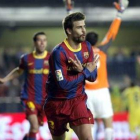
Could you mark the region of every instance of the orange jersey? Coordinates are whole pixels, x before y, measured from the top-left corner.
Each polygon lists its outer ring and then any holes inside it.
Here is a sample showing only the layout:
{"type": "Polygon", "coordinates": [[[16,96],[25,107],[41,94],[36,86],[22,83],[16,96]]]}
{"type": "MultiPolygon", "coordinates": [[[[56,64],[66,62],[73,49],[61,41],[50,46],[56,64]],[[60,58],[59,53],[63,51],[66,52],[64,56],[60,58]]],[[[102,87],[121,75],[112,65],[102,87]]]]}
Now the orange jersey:
{"type": "Polygon", "coordinates": [[[98,48],[93,47],[94,54],[98,54],[100,56],[99,61],[97,65],[97,75],[98,75],[96,80],[95,82],[91,82],[87,81],[86,82],[85,88],[88,90],[92,90],[96,89],[107,88],[109,87],[107,73],[107,56],[105,52],[103,51],[105,47],[108,48],[113,40],[114,40],[118,32],[120,26],[121,20],[120,18],[115,18],[110,27],[110,28],[105,37],[101,43],[98,47],[98,48]]]}
{"type": "Polygon", "coordinates": [[[98,48],[94,48],[94,50],[93,48],[94,54],[98,54],[100,56],[99,61],[97,65],[97,75],[98,75],[96,80],[95,82],[91,82],[87,81],[86,82],[85,88],[88,89],[98,89],[102,88],[109,87],[107,75],[107,70],[106,61],[107,57],[105,53],[99,49],[98,48]]]}

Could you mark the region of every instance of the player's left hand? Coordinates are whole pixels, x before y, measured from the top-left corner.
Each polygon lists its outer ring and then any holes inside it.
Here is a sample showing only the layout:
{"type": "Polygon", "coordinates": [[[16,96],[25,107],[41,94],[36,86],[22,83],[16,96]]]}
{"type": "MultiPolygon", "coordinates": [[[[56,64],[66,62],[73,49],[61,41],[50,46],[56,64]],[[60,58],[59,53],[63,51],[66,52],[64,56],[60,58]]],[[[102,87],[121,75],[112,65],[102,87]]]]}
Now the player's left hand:
{"type": "Polygon", "coordinates": [[[118,0],[118,2],[115,2],[113,3],[115,7],[118,11],[119,12],[123,13],[128,6],[129,5],[129,1],[127,0],[118,0]]]}
{"type": "Polygon", "coordinates": [[[74,66],[74,70],[78,72],[82,72],[83,71],[83,67],[80,61],[77,57],[77,55],[75,55],[76,60],[72,59],[71,57],[69,58],[73,64],[74,66]]]}
{"type": "Polygon", "coordinates": [[[87,63],[86,68],[91,72],[93,72],[97,66],[97,64],[99,60],[99,55],[96,54],[94,58],[93,62],[87,63]]]}

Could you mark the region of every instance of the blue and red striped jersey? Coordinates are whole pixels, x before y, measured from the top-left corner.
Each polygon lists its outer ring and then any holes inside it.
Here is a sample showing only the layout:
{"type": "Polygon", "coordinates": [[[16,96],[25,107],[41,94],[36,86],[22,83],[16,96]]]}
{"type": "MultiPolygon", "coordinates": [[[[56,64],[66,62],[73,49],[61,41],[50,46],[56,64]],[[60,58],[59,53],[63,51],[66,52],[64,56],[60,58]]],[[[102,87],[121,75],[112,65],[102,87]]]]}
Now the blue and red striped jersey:
{"type": "Polygon", "coordinates": [[[23,70],[24,70],[24,75],[25,79],[23,87],[21,93],[21,98],[33,101],[38,104],[42,104],[44,101],[47,94],[46,93],[46,87],[45,89],[46,82],[47,78],[48,80],[49,68],[49,64],[48,60],[50,55],[46,50],[43,55],[44,56],[40,56],[42,57],[35,55],[35,52],[29,53],[31,54],[26,54],[21,57],[19,68],[23,70]]]}
{"type": "Polygon", "coordinates": [[[68,99],[76,97],[81,94],[85,94],[85,90],[84,87],[85,83],[85,79],[91,81],[95,81],[95,80],[97,76],[97,69],[96,69],[92,72],[91,72],[85,67],[88,62],[93,62],[93,60],[94,58],[92,49],[90,43],[86,42],[84,42],[80,43],[80,45],[78,49],[73,49],[65,39],[64,42],[63,42],[54,48],[50,56],[49,62],[50,70],[47,83],[46,82],[46,86],[48,94],[48,98],[53,98],[68,99]],[[77,72],[73,70],[73,65],[69,58],[70,57],[76,60],[75,55],[77,55],[77,56],[84,68],[85,69],[81,72],[77,72]]]}

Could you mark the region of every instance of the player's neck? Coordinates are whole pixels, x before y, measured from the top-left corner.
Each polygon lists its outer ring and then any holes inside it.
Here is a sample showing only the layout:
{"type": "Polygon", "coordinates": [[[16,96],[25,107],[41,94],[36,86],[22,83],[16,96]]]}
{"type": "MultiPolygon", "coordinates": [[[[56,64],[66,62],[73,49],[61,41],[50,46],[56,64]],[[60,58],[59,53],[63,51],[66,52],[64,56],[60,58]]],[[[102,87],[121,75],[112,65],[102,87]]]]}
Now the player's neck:
{"type": "Polygon", "coordinates": [[[35,55],[38,56],[43,56],[45,52],[46,51],[41,52],[35,51],[35,55]]]}
{"type": "Polygon", "coordinates": [[[80,45],[80,43],[77,43],[72,40],[73,39],[67,38],[67,40],[70,46],[74,49],[79,49],[80,45]]]}

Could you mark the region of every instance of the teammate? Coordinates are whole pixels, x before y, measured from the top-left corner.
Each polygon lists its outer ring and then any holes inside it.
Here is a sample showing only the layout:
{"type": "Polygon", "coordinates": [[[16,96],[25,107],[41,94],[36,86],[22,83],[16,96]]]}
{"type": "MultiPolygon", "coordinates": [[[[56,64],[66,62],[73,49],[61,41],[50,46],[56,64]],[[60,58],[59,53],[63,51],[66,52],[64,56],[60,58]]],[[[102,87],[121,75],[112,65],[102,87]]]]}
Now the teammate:
{"type": "Polygon", "coordinates": [[[38,132],[39,126],[39,125],[43,125],[44,112],[43,107],[46,95],[46,90],[45,86],[47,78],[48,78],[49,68],[48,60],[50,55],[46,50],[47,40],[46,36],[44,32],[39,32],[35,34],[33,38],[35,49],[32,53],[23,55],[21,58],[19,67],[16,68],[12,71],[4,78],[0,78],[0,82],[1,84],[6,82],[19,76],[24,73],[24,78],[25,78],[23,87],[21,93],[21,99],[24,109],[25,109],[26,117],[30,124],[30,131],[28,136],[27,134],[24,138],[24,140],[36,140],[36,133],[38,132]]]}
{"type": "Polygon", "coordinates": [[[130,86],[125,89],[122,94],[123,98],[123,103],[125,103],[125,107],[127,107],[129,112],[128,118],[130,129],[130,131],[135,133],[138,137],[139,140],[140,138],[140,116],[139,118],[140,114],[140,87],[133,82],[131,82],[130,86]]]}
{"type": "Polygon", "coordinates": [[[89,43],[85,41],[86,32],[85,25],[85,17],[81,12],[76,12],[66,16],[63,22],[63,27],[67,36],[67,37],[64,41],[54,48],[50,56],[49,62],[50,70],[46,87],[47,85],[48,96],[45,103],[44,108],[48,121],[49,128],[53,138],[53,140],[65,140],[65,131],[67,131],[67,122],[70,126],[74,131],[80,140],[93,140],[91,133],[91,124],[93,124],[93,118],[92,114],[86,105],[87,96],[84,89],[85,81],[86,79],[93,82],[97,76],[97,71],[96,64],[98,61],[98,56],[93,57],[93,52],[91,47],[89,43]]]}
{"type": "Polygon", "coordinates": [[[71,14],[73,9],[73,3],[75,3],[71,0],[63,0],[66,8],[67,14],[71,14]]]}
{"type": "Polygon", "coordinates": [[[110,28],[105,37],[99,46],[96,46],[96,45],[98,39],[98,35],[97,34],[93,32],[89,32],[86,36],[86,40],[90,42],[93,48],[93,50],[95,54],[99,54],[100,58],[99,62],[97,65],[98,71],[97,69],[98,76],[95,82],[94,83],[90,82],[87,81],[85,86],[87,95],[88,95],[88,103],[87,101],[88,106],[92,112],[94,116],[94,118],[99,118],[103,119],[103,122],[105,126],[105,139],[108,140],[112,140],[113,138],[112,119],[113,113],[111,101],[109,92],[108,87],[109,87],[107,75],[106,61],[107,57],[106,53],[112,42],[115,38],[118,32],[121,22],[121,18],[122,14],[127,7],[128,5],[128,0],[120,0],[119,3],[114,3],[117,10],[118,10],[117,15],[113,22],[112,23],[110,28]]]}

